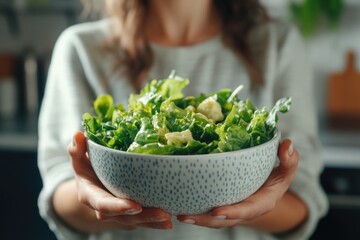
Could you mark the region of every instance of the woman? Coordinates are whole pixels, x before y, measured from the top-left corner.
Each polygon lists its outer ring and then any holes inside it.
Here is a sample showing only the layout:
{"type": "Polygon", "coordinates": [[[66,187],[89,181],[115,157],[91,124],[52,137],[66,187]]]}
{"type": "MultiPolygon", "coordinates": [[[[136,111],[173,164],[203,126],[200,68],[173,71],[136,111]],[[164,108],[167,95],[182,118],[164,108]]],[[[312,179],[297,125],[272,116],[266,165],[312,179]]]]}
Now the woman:
{"type": "Polygon", "coordinates": [[[301,94],[312,92],[310,72],[305,62],[303,47],[297,32],[286,24],[269,20],[264,10],[256,0],[181,0],[106,0],[109,19],[96,22],[81,24],[70,28],[63,33],[56,44],[50,69],[40,117],[39,146],[39,166],[44,184],[39,200],[40,212],[59,239],[170,239],[273,239],[277,238],[306,239],[311,235],[318,221],[326,212],[327,203],[318,181],[322,165],[320,155],[314,106],[311,94],[305,97],[301,94]],[[87,158],[85,137],[81,132],[81,115],[89,110],[96,95],[110,93],[117,102],[126,102],[129,94],[140,89],[148,80],[166,77],[172,69],[176,69],[178,74],[192,79],[185,95],[196,95],[202,92],[210,92],[224,88],[234,88],[242,82],[246,87],[240,98],[249,98],[259,106],[272,106],[277,98],[291,95],[293,99],[292,110],[281,118],[280,129],[283,136],[288,138],[281,143],[278,154],[280,163],[260,190],[241,203],[217,208],[206,214],[194,216],[171,216],[160,209],[144,208],[132,201],[116,198],[104,189],[95,175],[87,158]],[[72,143],[65,149],[75,131],[72,143]]]}

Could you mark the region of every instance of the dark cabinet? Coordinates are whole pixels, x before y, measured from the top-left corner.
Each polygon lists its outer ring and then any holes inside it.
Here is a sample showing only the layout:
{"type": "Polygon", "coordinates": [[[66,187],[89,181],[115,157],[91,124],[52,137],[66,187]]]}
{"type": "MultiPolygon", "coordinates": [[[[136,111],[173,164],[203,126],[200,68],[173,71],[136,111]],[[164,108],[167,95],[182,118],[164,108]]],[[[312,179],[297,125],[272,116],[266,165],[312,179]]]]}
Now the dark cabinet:
{"type": "Polygon", "coordinates": [[[37,156],[36,151],[26,151],[4,150],[0,150],[1,157],[0,158],[0,187],[1,191],[0,208],[1,235],[1,239],[9,240],[36,239],[56,240],[54,234],[49,230],[48,226],[39,215],[37,200],[42,184],[38,169],[36,160],[37,156]]]}
{"type": "Polygon", "coordinates": [[[334,239],[356,240],[360,239],[360,230],[359,226],[360,220],[360,167],[327,167],[321,176],[321,182],[329,198],[330,206],[328,214],[320,221],[317,229],[311,240],[334,239]]]}

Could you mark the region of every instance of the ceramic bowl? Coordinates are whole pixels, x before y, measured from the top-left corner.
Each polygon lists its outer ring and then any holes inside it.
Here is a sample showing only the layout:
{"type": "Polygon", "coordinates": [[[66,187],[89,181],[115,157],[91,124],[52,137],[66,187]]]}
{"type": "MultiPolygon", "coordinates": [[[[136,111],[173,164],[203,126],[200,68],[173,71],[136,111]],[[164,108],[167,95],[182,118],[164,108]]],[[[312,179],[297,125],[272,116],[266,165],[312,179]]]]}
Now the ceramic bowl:
{"type": "Polygon", "coordinates": [[[88,139],[88,153],[93,168],[103,185],[115,196],[134,200],[144,207],[153,207],[160,208],[174,215],[187,214],[198,214],[206,212],[216,207],[237,203],[248,197],[261,187],[271,173],[277,158],[277,152],[281,134],[277,131],[273,139],[263,144],[251,148],[230,152],[199,155],[160,155],[136,154],[112,149],[99,145],[88,139]]]}

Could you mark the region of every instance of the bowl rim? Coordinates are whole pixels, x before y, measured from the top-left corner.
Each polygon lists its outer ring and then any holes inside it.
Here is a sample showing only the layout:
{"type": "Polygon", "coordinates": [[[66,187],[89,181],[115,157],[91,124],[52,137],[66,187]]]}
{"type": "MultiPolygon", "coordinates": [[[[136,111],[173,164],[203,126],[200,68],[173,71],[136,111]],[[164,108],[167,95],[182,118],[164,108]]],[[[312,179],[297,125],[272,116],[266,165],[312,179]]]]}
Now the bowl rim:
{"type": "Polygon", "coordinates": [[[254,151],[259,148],[264,147],[271,144],[275,141],[279,141],[281,136],[281,132],[276,127],[274,130],[274,134],[273,138],[266,142],[256,146],[251,147],[233,151],[230,151],[218,153],[199,154],[185,155],[170,155],[152,154],[136,153],[124,151],[123,150],[113,149],[99,144],[90,139],[85,132],[85,136],[87,141],[88,146],[87,146],[89,150],[89,145],[93,145],[104,150],[117,154],[121,154],[130,156],[135,157],[147,157],[152,156],[150,157],[165,158],[169,158],[169,157],[173,158],[175,157],[179,159],[185,158],[189,159],[190,158],[198,158],[202,156],[211,156],[213,157],[226,155],[228,155],[226,156],[240,154],[238,153],[249,151],[254,151]]]}

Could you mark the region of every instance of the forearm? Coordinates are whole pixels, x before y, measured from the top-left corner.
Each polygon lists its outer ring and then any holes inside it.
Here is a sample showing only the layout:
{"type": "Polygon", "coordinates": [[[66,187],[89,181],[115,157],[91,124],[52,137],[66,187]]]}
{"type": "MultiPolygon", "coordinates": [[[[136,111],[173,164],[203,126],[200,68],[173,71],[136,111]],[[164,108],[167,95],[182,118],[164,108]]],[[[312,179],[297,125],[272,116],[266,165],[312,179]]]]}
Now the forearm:
{"type": "Polygon", "coordinates": [[[294,194],[289,191],[284,194],[284,195],[278,203],[273,210],[262,216],[257,218],[257,219],[246,224],[248,226],[259,229],[269,232],[276,233],[281,233],[293,230],[300,225],[306,220],[308,213],[307,207],[303,201],[294,194]]]}
{"type": "Polygon", "coordinates": [[[97,219],[94,211],[88,207],[82,204],[78,201],[76,185],[75,179],[72,179],[63,183],[58,187],[54,193],[52,202],[54,210],[60,219],[70,227],[75,230],[86,233],[98,232],[110,229],[114,227],[113,223],[107,222],[101,222],[97,219]]]}

